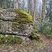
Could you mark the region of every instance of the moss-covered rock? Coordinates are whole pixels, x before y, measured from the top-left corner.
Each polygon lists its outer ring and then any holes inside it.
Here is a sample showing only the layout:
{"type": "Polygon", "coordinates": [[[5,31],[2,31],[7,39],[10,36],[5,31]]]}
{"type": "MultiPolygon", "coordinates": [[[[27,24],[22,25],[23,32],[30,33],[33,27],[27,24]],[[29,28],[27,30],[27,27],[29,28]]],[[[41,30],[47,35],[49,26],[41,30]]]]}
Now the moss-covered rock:
{"type": "Polygon", "coordinates": [[[16,36],[17,35],[12,36],[14,35],[8,35],[7,37],[4,35],[0,35],[0,44],[21,44],[22,43],[22,39],[21,38],[16,36]]]}
{"type": "Polygon", "coordinates": [[[16,16],[15,17],[15,18],[12,23],[12,30],[17,32],[17,31],[21,33],[22,34],[26,34],[27,32],[27,30],[28,32],[31,24],[32,26],[33,22],[33,18],[30,14],[23,10],[17,9],[15,9],[16,16]],[[28,29],[28,27],[29,27],[29,28],[28,29]]]}
{"type": "Polygon", "coordinates": [[[17,18],[18,22],[19,22],[23,23],[21,22],[25,23],[28,22],[29,23],[33,21],[32,19],[34,18],[30,15],[30,14],[23,10],[17,9],[16,8],[15,13],[19,15],[19,17],[17,16],[15,16],[19,18],[17,18]]]}

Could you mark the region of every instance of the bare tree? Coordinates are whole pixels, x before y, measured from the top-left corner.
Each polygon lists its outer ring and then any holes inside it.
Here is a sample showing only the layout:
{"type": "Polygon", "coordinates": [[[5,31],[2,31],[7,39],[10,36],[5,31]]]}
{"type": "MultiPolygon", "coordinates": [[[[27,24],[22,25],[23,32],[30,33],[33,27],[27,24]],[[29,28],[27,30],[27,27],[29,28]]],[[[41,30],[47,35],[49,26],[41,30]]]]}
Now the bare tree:
{"type": "Polygon", "coordinates": [[[42,20],[44,20],[46,15],[45,16],[46,12],[46,1],[48,0],[42,0],[43,4],[42,5],[42,20]]]}

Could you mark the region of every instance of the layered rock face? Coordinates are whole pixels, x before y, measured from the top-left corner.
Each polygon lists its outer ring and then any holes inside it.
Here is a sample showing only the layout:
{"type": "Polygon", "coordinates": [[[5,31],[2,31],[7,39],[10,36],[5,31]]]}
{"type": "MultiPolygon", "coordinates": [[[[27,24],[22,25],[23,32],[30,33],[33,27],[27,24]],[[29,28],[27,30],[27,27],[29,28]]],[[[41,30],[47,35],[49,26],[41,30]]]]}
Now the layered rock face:
{"type": "Polygon", "coordinates": [[[12,9],[12,10],[11,9],[2,9],[2,10],[0,10],[0,32],[2,32],[2,33],[15,33],[15,34],[26,35],[30,34],[32,31],[33,30],[32,19],[31,20],[32,16],[29,15],[28,13],[24,13],[24,14],[22,12],[19,11],[19,12],[16,13],[15,11],[15,9],[12,9]],[[21,12],[19,13],[19,12],[21,12]],[[28,14],[28,15],[27,15],[28,14]],[[25,19],[26,18],[26,19],[25,19]]]}

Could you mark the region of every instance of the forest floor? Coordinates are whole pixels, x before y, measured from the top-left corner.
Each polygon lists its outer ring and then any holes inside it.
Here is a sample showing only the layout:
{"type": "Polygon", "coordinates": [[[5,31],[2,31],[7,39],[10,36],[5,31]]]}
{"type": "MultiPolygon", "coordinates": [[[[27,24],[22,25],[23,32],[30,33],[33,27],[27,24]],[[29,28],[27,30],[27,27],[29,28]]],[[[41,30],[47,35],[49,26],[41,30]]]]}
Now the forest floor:
{"type": "Polygon", "coordinates": [[[6,44],[0,45],[0,52],[52,52],[52,39],[48,39],[45,35],[41,35],[40,38],[41,36],[40,41],[32,40],[33,41],[29,40],[26,40],[21,43],[23,44],[10,45],[4,45],[6,44]]]}

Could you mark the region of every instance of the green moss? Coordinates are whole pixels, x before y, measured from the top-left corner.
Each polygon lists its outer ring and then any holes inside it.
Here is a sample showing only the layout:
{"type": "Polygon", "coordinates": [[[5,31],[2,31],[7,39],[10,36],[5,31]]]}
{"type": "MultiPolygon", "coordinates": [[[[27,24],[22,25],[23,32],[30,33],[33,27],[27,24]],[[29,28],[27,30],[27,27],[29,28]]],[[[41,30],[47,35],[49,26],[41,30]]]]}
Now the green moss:
{"type": "Polygon", "coordinates": [[[22,39],[19,37],[14,36],[13,38],[13,35],[8,35],[7,37],[3,35],[0,35],[0,44],[21,44],[22,43],[22,39]]]}
{"type": "Polygon", "coordinates": [[[17,9],[15,10],[16,14],[19,14],[19,18],[18,19],[17,17],[18,21],[23,22],[28,22],[29,23],[33,21],[32,18],[32,16],[30,14],[23,10],[17,9]]]}

